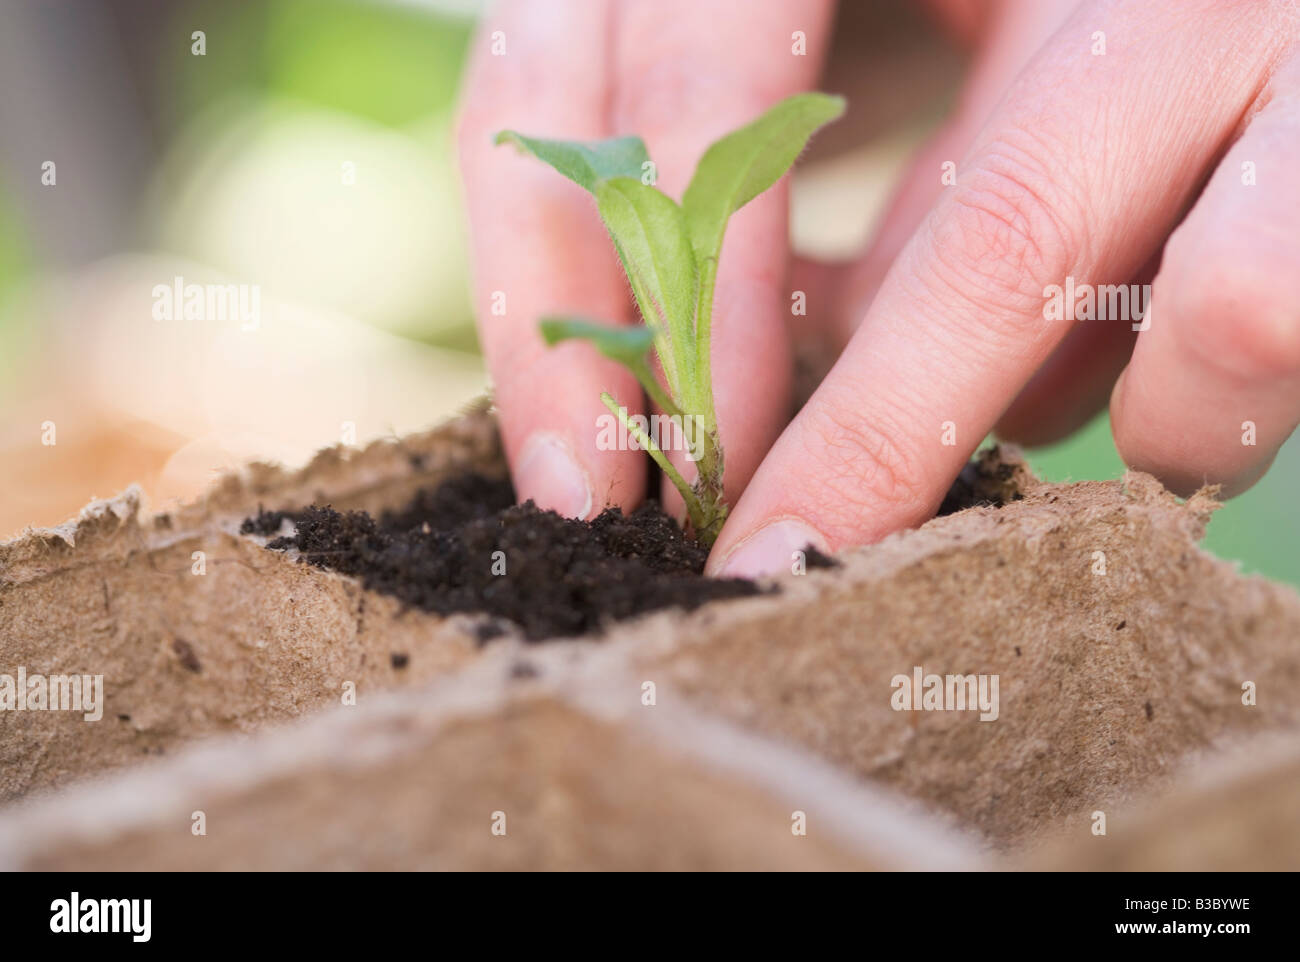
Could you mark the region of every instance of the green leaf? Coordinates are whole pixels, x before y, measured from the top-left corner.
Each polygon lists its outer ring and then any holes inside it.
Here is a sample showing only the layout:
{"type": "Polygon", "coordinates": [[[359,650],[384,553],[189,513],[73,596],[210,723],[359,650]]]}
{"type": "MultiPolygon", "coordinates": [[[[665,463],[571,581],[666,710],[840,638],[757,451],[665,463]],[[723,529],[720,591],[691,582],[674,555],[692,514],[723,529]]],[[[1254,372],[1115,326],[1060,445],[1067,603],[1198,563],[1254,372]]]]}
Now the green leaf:
{"type": "Polygon", "coordinates": [[[512,143],[523,152],[529,153],[553,167],[557,171],[594,194],[600,180],[618,177],[640,178],[649,159],[644,143],[639,137],[622,137],[587,143],[572,141],[539,139],[526,136],[510,130],[504,130],[495,135],[494,144],[512,143]]]}
{"type": "Polygon", "coordinates": [[[614,241],[645,320],[656,335],[656,347],[673,395],[680,399],[679,386],[690,386],[694,382],[696,267],[685,219],[682,210],[671,198],[634,178],[619,177],[598,182],[595,190],[599,211],[614,241]]]}
{"type": "Polygon", "coordinates": [[[565,318],[547,317],[540,321],[541,333],[547,344],[552,346],[564,340],[579,339],[590,341],[604,356],[629,366],[642,362],[653,344],[654,336],[652,331],[645,326],[625,327],[614,327],[579,318],[565,318]]]}
{"type": "Polygon", "coordinates": [[[720,251],[727,221],[741,207],[776,183],[793,164],[816,129],[842,115],[845,105],[844,98],[818,93],[802,93],[783,100],[754,121],[717,141],[704,154],[683,197],[682,203],[697,259],[716,258],[720,251]]]}
{"type": "Polygon", "coordinates": [[[647,357],[649,351],[655,342],[655,333],[648,326],[615,327],[581,318],[546,317],[541,319],[539,326],[544,340],[550,346],[572,338],[589,341],[605,356],[622,364],[632,372],[649,396],[666,414],[682,414],[672,398],[666,393],[656,379],[647,357]]]}
{"type": "MultiPolygon", "coordinates": [[[[711,344],[711,314],[719,259],[728,220],[741,207],[776,183],[795,161],[816,129],[843,114],[845,102],[842,98],[820,93],[802,93],[782,101],[751,123],[719,139],[703,155],[683,197],[683,209],[698,270],[697,302],[694,327],[696,342],[694,368],[699,374],[694,390],[710,402],[706,410],[712,413],[711,344]]],[[[716,428],[711,413],[706,414],[706,428],[711,432],[716,428]]]]}

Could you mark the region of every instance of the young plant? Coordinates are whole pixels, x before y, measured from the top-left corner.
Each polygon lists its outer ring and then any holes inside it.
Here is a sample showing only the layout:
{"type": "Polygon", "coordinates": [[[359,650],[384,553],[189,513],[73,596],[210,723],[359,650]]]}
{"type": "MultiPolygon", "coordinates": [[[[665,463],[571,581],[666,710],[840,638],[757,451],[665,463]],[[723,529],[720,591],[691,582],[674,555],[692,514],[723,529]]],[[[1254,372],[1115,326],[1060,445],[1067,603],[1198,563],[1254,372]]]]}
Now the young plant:
{"type": "Polygon", "coordinates": [[[540,326],[548,345],[575,338],[590,341],[602,354],[629,367],[653,402],[681,430],[698,478],[689,485],[661,448],[607,391],[600,396],[605,405],[662,469],[682,495],[695,536],[708,545],[716,539],[728,512],[723,490],[723,448],[718,435],[711,374],[711,323],[718,264],[728,220],[736,211],[777,182],[798,158],[814,131],[843,114],[844,99],[819,93],[804,93],[783,100],[754,121],[715,142],[702,157],[679,204],[653,186],[655,168],[640,137],[623,137],[588,143],[538,139],[507,130],[497,134],[496,144],[509,142],[546,163],[593,194],[626,273],[645,326],[611,327],[580,318],[545,318],[540,326]],[[657,381],[648,356],[654,349],[666,383],[657,381]]]}

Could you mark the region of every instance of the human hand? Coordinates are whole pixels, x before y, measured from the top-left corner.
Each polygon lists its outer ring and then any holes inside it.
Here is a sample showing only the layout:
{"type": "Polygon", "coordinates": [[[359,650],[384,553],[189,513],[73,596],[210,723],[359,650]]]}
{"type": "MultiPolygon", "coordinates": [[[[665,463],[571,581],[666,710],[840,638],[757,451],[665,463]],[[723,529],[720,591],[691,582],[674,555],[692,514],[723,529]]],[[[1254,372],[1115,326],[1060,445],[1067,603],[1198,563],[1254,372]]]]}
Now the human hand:
{"type": "MultiPolygon", "coordinates": [[[[607,414],[598,397],[607,390],[637,414],[642,391],[630,375],[583,343],[571,342],[547,349],[538,334],[537,319],[548,314],[582,315],[630,325],[633,319],[627,286],[595,209],[584,191],[513,151],[492,148],[492,135],[504,128],[586,141],[630,133],[643,137],[655,162],[660,190],[679,198],[700,156],[714,139],[751,120],[778,100],[815,84],[833,5],[827,0],[792,5],[785,0],[630,3],[596,0],[504,3],[481,30],[476,58],[470,68],[460,127],[461,159],[469,207],[480,331],[495,389],[503,439],[519,497],[572,516],[589,517],[610,503],[630,507],[645,495],[644,453],[597,450],[597,420],[607,414]],[[792,34],[799,29],[809,38],[806,55],[792,55],[792,34]],[[504,54],[492,54],[493,37],[504,45],[504,54]]],[[[732,217],[716,286],[712,364],[719,432],[726,446],[726,490],[732,504],[786,422],[790,401],[791,361],[786,325],[787,189],[780,183],[732,217]]],[[[676,491],[667,486],[662,494],[669,504],[680,504],[676,491]]],[[[689,473],[682,451],[673,458],[689,473]]]]}
{"type": "Polygon", "coordinates": [[[1186,495],[1208,480],[1236,493],[1257,480],[1300,419],[1300,313],[1291,281],[1300,265],[1300,61],[1300,18],[1286,1],[1247,3],[1119,0],[1081,3],[1021,72],[956,165],[956,176],[888,269],[868,311],[828,377],[764,460],[716,543],[709,568],[727,574],[753,575],[787,568],[793,552],[809,543],[830,550],[872,541],[930,517],[965,460],[991,428],[1013,439],[1043,441],[1075,426],[1109,395],[1116,442],[1124,460],[1186,495]],[[1156,266],[1152,311],[1135,346],[1132,320],[1046,319],[1048,286],[1125,284],[1146,279],[1156,266]]]}
{"type": "MultiPolygon", "coordinates": [[[[875,303],[830,377],[773,450],[719,540],[710,567],[744,575],[784,568],[791,551],[809,542],[831,549],[868,541],[928,517],[971,450],[995,423],[1002,435],[1037,443],[1071,430],[1102,404],[1133,345],[1131,325],[1043,320],[1043,289],[1071,277],[1082,285],[1146,280],[1169,233],[1226,146],[1265,103],[1229,159],[1244,151],[1270,189],[1255,191],[1226,160],[1174,241],[1156,284],[1160,315],[1111,402],[1121,453],[1182,490],[1220,478],[1241,487],[1258,477],[1295,424],[1296,333],[1277,280],[1298,251],[1284,228],[1298,198],[1285,164],[1294,151],[1296,69],[1285,59],[1297,31],[1285,5],[1084,3],[1029,64],[1001,103],[998,99],[1029,54],[1075,3],[991,2],[984,44],[956,118],[917,159],[866,258],[833,284],[846,336],[880,287],[875,303]],[[1196,83],[1201,63],[1222,70],[1226,82],[1211,93],[1196,83]],[[939,163],[964,155],[953,187],[940,184],[939,163]],[[1244,420],[1257,424],[1257,447],[1239,444],[1244,420]],[[1110,40],[1106,54],[1094,54],[1099,32],[1110,40]],[[1201,392],[1180,378],[1204,379],[1201,392]]],[[[594,428],[600,390],[639,397],[630,377],[576,342],[543,357],[535,319],[554,310],[629,321],[628,298],[602,230],[580,191],[489,147],[491,131],[510,126],[590,139],[635,131],[645,136],[669,194],[676,193],[706,143],[781,97],[814,82],[828,9],[798,11],[812,48],[804,59],[764,42],[792,33],[783,4],[744,4],[744,12],[711,9],[710,26],[700,26],[690,10],[621,8],[594,1],[573,6],[509,4],[488,28],[517,45],[494,63],[479,54],[461,128],[485,347],[497,384],[503,434],[521,496],[569,514],[589,516],[606,503],[632,504],[643,495],[643,464],[636,452],[598,452],[594,428]]],[[[717,401],[733,502],[782,422],[790,382],[784,330],[785,196],[775,189],[738,216],[725,248],[715,324],[717,401]]],[[[951,13],[980,3],[942,0],[951,13]]]]}

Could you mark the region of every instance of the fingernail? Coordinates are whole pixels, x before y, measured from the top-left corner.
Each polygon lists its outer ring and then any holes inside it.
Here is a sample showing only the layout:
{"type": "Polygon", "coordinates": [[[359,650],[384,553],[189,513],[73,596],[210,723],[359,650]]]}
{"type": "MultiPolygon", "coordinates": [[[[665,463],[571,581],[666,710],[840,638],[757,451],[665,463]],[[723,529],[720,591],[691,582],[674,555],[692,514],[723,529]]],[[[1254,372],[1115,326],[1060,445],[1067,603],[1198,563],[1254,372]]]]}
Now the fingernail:
{"type": "Polygon", "coordinates": [[[532,435],[524,446],[516,473],[516,479],[521,499],[532,499],[542,510],[552,510],[566,517],[586,518],[592,507],[593,493],[589,477],[577,461],[567,443],[557,435],[546,432],[539,432],[532,435]]]}
{"type": "Polygon", "coordinates": [[[797,520],[783,519],[771,523],[745,538],[722,562],[718,574],[723,577],[755,578],[790,571],[798,558],[796,554],[811,544],[819,550],[824,550],[825,539],[811,527],[797,520]]]}

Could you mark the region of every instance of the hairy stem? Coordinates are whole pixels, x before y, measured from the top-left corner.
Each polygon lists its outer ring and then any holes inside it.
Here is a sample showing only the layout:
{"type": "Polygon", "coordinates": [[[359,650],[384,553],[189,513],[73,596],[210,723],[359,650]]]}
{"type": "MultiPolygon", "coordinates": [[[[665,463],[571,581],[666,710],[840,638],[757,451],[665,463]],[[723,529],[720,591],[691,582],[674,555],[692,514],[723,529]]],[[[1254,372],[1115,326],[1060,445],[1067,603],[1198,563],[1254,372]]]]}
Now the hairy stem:
{"type": "Polygon", "coordinates": [[[699,263],[693,367],[697,376],[690,386],[691,395],[687,405],[699,414],[699,424],[692,420],[694,426],[693,449],[697,454],[698,479],[694,487],[704,515],[703,524],[696,524],[696,537],[710,544],[716,539],[728,512],[723,489],[723,455],[717,436],[717,423],[711,372],[711,319],[718,264],[716,257],[706,257],[699,263]]]}
{"type": "Polygon", "coordinates": [[[714,409],[711,370],[711,316],[718,264],[716,258],[709,257],[700,262],[699,269],[695,332],[693,348],[695,355],[692,366],[696,376],[689,389],[692,394],[690,406],[696,408],[704,419],[706,431],[711,434],[716,431],[716,419],[714,409]]]}
{"type": "Polygon", "coordinates": [[[680,492],[686,505],[689,518],[698,538],[702,538],[701,530],[711,526],[712,515],[705,510],[691,485],[690,486],[660,448],[644,431],[630,421],[627,415],[625,407],[621,405],[607,392],[603,392],[600,399],[625,428],[651,457],[680,492]]]}
{"type": "Polygon", "coordinates": [[[700,503],[703,516],[702,523],[696,524],[696,535],[699,540],[711,545],[720,531],[728,513],[723,487],[723,456],[714,434],[705,432],[694,449],[700,453],[697,462],[697,480],[692,489],[700,503]]]}

